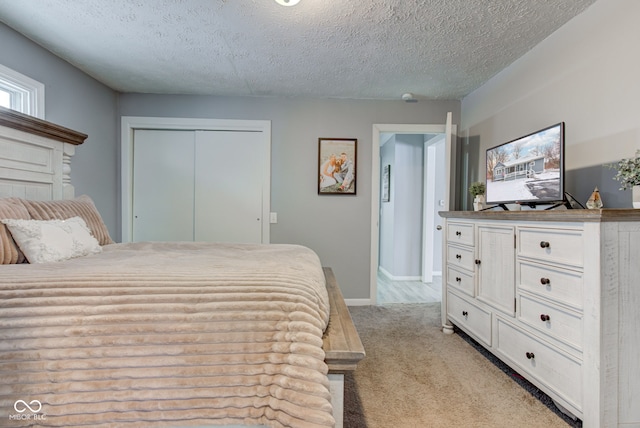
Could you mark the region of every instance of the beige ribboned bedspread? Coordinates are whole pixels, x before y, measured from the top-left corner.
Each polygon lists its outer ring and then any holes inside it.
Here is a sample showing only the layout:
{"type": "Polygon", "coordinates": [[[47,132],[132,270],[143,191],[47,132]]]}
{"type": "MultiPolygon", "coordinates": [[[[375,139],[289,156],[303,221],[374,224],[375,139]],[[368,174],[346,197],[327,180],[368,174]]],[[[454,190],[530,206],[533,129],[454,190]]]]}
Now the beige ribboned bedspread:
{"type": "Polygon", "coordinates": [[[0,267],[0,426],[165,426],[237,424],[295,427],[324,427],[334,425],[322,339],[329,317],[329,305],[322,268],[316,254],[305,247],[290,245],[244,245],[197,243],[136,243],[107,245],[101,254],[56,263],[7,265],[0,267]]]}

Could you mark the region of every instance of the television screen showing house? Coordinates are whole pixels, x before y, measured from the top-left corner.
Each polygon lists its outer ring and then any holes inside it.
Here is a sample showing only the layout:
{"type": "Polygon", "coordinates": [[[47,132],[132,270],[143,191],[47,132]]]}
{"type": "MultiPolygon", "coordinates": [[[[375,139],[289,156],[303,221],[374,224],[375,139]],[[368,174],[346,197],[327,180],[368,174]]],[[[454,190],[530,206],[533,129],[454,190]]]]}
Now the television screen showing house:
{"type": "Polygon", "coordinates": [[[488,203],[506,203],[515,202],[524,203],[551,202],[563,200],[562,178],[563,170],[563,124],[561,123],[487,150],[486,157],[487,166],[486,171],[486,199],[488,203]]]}

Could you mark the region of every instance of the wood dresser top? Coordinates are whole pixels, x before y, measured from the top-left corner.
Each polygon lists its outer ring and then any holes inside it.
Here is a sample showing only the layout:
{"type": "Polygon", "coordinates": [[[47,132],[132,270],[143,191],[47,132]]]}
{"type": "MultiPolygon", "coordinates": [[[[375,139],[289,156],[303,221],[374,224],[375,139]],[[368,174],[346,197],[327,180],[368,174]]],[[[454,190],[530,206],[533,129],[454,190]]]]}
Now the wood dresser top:
{"type": "Polygon", "coordinates": [[[511,211],[498,210],[476,211],[441,211],[437,214],[444,218],[448,218],[478,220],[503,220],[526,221],[580,222],[610,222],[633,221],[640,221],[640,209],[597,209],[593,210],[585,209],[558,209],[554,210],[533,210],[511,211]]]}

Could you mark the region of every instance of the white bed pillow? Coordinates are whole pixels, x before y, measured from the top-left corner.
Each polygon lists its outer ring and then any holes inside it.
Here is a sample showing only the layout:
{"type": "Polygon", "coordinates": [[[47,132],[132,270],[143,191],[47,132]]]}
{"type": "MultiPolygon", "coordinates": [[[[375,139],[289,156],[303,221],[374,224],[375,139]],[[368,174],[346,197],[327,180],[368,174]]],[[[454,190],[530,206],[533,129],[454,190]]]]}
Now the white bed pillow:
{"type": "Polygon", "coordinates": [[[91,233],[84,220],[79,217],[73,217],[65,220],[37,220],[5,219],[0,221],[5,224],[11,233],[13,238],[24,254],[29,263],[40,263],[60,261],[101,252],[102,249],[97,240],[91,233]]]}

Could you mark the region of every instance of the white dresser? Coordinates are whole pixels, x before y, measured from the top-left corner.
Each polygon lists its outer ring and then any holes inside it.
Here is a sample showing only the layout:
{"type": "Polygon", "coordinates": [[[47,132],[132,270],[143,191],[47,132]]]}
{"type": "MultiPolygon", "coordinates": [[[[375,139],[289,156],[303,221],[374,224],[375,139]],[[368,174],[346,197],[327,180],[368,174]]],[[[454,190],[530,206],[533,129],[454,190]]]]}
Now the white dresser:
{"type": "Polygon", "coordinates": [[[563,411],[582,419],[584,427],[640,427],[640,210],[605,209],[593,210],[440,212],[445,221],[443,307],[443,332],[452,334],[454,325],[465,331],[487,349],[550,396],[563,411]]]}

